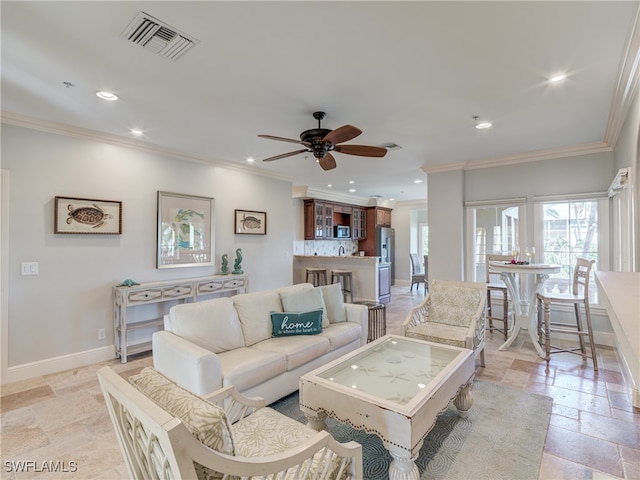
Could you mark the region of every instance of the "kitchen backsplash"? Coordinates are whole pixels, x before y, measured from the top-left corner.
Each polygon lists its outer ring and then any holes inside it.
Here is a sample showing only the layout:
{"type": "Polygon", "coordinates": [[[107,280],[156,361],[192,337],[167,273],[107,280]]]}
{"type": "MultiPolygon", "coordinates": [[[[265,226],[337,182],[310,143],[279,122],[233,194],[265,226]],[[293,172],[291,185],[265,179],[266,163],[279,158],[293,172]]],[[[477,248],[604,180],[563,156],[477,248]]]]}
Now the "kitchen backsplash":
{"type": "Polygon", "coordinates": [[[340,254],[340,247],[344,247],[344,255],[352,255],[358,251],[358,240],[309,240],[301,242],[296,242],[295,250],[294,254],[311,256],[315,255],[324,256],[336,256],[340,254]]]}

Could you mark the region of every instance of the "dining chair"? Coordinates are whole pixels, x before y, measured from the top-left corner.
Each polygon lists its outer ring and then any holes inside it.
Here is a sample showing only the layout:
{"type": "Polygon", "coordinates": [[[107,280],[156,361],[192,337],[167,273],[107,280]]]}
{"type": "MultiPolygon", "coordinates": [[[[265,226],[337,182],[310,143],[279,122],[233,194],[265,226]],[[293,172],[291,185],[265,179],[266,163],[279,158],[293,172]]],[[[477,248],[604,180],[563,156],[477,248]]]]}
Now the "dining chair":
{"type": "Polygon", "coordinates": [[[416,291],[419,291],[419,287],[421,283],[424,283],[424,290],[426,295],[427,287],[427,283],[426,274],[422,267],[420,263],[419,256],[415,253],[409,253],[410,257],[412,270],[411,282],[410,291],[412,291],[414,285],[417,285],[416,291]]]}
{"type": "Polygon", "coordinates": [[[486,254],[486,272],[487,294],[487,314],[488,328],[490,332],[497,331],[502,333],[506,342],[509,330],[509,318],[511,314],[509,306],[508,291],[504,282],[500,279],[500,275],[492,271],[490,262],[505,262],[510,261],[513,257],[512,255],[498,254],[486,254]],[[494,316],[492,305],[492,298],[494,294],[498,295],[502,302],[502,316],[494,316]],[[493,325],[494,320],[502,323],[502,328],[493,325]]]}
{"type": "Polygon", "coordinates": [[[573,274],[573,279],[571,292],[564,293],[542,292],[537,293],[538,309],[538,329],[540,337],[544,336],[545,352],[547,365],[549,365],[551,354],[565,352],[581,355],[584,360],[592,358],[594,371],[598,371],[596,351],[593,335],[589,302],[589,283],[591,271],[595,260],[589,260],[582,258],[577,258],[573,274]],[[573,304],[575,313],[575,324],[563,322],[550,322],[550,307],[552,303],[565,304],[573,304]],[[571,347],[555,346],[551,344],[550,333],[572,334],[578,336],[579,347],[571,347]],[[580,311],[581,304],[585,311],[585,326],[583,326],[580,311]],[[589,343],[591,356],[587,356],[585,338],[589,343]]]}

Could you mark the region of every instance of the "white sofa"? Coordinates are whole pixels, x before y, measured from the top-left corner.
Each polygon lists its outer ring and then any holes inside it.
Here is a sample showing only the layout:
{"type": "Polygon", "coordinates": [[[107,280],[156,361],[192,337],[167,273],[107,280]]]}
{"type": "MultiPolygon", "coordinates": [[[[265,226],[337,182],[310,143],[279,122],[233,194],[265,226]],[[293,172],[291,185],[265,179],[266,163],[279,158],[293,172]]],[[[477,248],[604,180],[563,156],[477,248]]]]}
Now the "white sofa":
{"type": "Polygon", "coordinates": [[[257,292],[174,306],[165,317],[165,330],[153,334],[153,356],[154,368],[180,385],[198,395],[206,395],[221,388],[232,385],[245,396],[260,396],[269,404],[297,390],[300,376],[365,344],[368,333],[368,308],[363,305],[344,303],[339,284],[317,287],[305,283],[268,291],[257,292]],[[323,308],[322,330],[319,334],[272,337],[271,312],[299,312],[323,308]]]}

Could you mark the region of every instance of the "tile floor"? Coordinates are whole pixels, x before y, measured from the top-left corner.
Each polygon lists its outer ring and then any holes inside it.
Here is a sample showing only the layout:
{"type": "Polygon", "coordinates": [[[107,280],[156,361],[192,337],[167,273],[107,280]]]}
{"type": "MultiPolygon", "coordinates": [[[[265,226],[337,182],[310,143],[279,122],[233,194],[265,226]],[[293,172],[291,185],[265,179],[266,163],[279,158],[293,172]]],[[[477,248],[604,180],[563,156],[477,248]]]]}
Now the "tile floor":
{"type": "MultiPolygon", "coordinates": [[[[551,368],[546,372],[545,363],[534,354],[524,335],[520,336],[508,352],[500,352],[501,333],[488,334],[486,350],[486,368],[478,368],[477,376],[482,379],[553,397],[554,405],[538,479],[640,479],[640,411],[631,407],[614,350],[602,347],[598,349],[600,371],[596,375],[589,364],[585,365],[579,356],[567,354],[552,355],[551,368]]],[[[0,450],[2,479],[53,478],[112,479],[126,478],[127,474],[94,372],[106,364],[127,376],[152,363],[150,354],[143,354],[123,364],[116,360],[2,386],[1,394],[1,421],[0,450]],[[41,471],[49,461],[50,470],[59,469],[58,473],[26,472],[16,474],[7,470],[18,461],[35,461],[41,471]]],[[[395,333],[410,308],[423,300],[423,293],[409,293],[408,289],[393,287],[392,301],[387,307],[388,333],[395,333]]],[[[517,405],[504,405],[505,409],[518,409],[517,405]]]]}

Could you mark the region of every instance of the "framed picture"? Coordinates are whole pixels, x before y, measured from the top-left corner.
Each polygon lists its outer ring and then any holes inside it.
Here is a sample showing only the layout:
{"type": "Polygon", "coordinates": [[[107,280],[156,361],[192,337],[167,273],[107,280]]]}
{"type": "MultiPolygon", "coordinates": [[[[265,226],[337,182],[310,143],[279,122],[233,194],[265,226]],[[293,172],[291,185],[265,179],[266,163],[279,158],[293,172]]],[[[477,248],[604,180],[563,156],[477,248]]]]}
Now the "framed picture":
{"type": "Polygon", "coordinates": [[[236,209],[235,211],[234,234],[241,234],[266,235],[267,227],[267,216],[266,212],[243,210],[236,209]]]}
{"type": "Polygon", "coordinates": [[[157,268],[168,268],[206,266],[213,266],[214,238],[214,199],[206,197],[187,195],[158,191],[157,206],[157,268]]]}
{"type": "Polygon", "coordinates": [[[71,197],[56,196],[54,200],[55,205],[54,222],[54,234],[89,234],[118,235],[122,233],[122,201],[116,201],[102,200],[71,197]]]}

